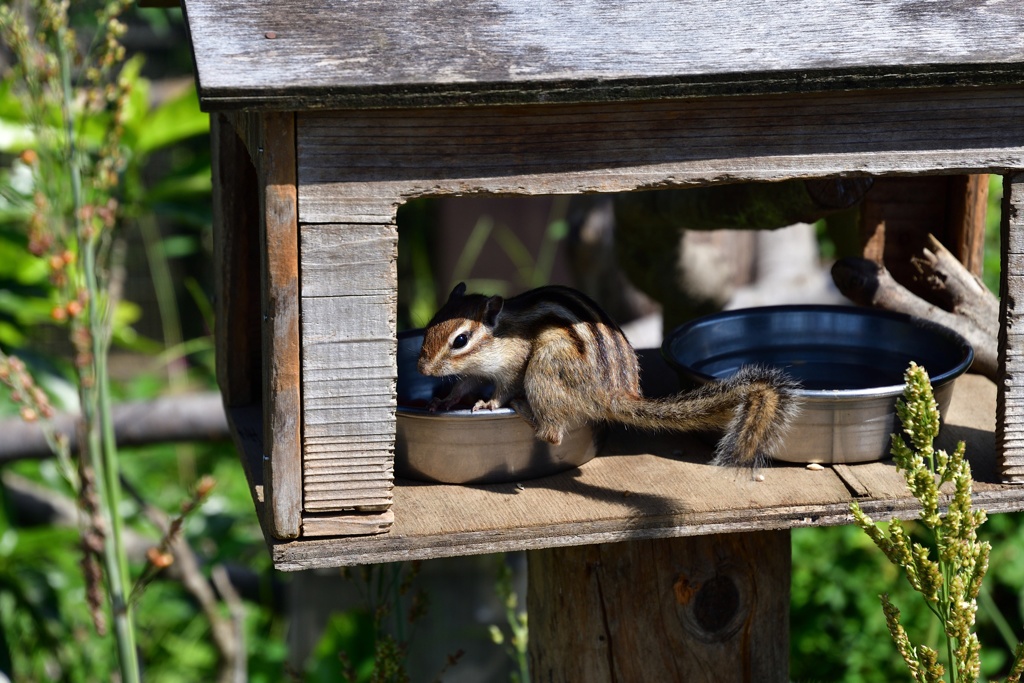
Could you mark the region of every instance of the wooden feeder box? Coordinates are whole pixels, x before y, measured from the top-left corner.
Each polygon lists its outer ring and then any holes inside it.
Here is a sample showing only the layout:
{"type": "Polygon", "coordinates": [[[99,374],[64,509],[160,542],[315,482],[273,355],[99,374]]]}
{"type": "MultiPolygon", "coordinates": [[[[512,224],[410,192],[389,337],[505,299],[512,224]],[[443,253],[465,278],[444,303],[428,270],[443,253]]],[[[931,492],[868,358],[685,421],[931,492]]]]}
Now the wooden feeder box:
{"type": "Polygon", "coordinates": [[[276,567],[291,569],[636,540],[848,523],[851,499],[877,515],[913,516],[913,504],[891,462],[811,470],[781,465],[766,470],[764,482],[707,464],[709,447],[694,438],[613,435],[609,452],[576,471],[518,485],[463,487],[393,481],[395,431],[397,208],[409,199],[474,194],[539,195],[634,191],[733,182],[864,175],[898,177],[993,173],[1003,175],[1001,383],[968,376],[959,384],[944,439],[966,438],[975,465],[977,503],[993,512],[1024,508],[1024,436],[1024,325],[1018,322],[1024,264],[1024,14],[1019,3],[957,3],[932,11],[930,3],[738,2],[561,3],[545,1],[256,3],[184,0],[202,107],[213,115],[218,377],[276,567]]]}

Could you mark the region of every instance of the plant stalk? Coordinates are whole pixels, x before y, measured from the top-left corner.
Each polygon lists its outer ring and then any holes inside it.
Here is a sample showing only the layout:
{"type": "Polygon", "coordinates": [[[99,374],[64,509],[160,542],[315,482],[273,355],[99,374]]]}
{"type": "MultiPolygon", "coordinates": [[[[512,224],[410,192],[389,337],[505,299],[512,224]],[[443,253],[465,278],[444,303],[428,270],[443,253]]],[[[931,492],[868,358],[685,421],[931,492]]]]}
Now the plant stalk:
{"type": "Polygon", "coordinates": [[[122,681],[126,683],[139,683],[139,669],[131,611],[127,602],[128,564],[123,539],[120,511],[120,487],[107,372],[108,335],[104,331],[108,318],[100,312],[96,257],[98,237],[94,234],[88,235],[83,224],[82,210],[84,206],[82,179],[74,126],[71,66],[67,49],[66,30],[62,26],[57,33],[57,50],[61,73],[62,101],[72,194],[73,219],[82,252],[83,272],[88,299],[87,312],[92,348],[93,386],[81,381],[82,409],[88,435],[87,440],[90,462],[96,474],[98,492],[104,508],[110,534],[104,534],[104,562],[107,575],[122,681]]]}

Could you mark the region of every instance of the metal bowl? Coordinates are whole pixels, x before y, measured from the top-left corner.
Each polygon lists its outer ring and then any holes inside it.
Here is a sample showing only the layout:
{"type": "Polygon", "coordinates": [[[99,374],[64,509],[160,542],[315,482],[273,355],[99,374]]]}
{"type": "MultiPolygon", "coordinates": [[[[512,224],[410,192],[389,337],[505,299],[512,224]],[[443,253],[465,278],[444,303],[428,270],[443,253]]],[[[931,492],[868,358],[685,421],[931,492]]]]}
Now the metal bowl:
{"type": "Polygon", "coordinates": [[[898,430],[894,404],[904,389],[903,374],[912,360],[929,372],[939,410],[945,413],[951,399],[955,379],[967,370],[973,360],[973,348],[959,334],[932,322],[897,313],[872,309],[837,306],[803,305],[742,309],[710,315],[680,326],[665,339],[661,352],[685,385],[691,386],[731,376],[743,365],[756,364],[780,367],[801,383],[801,412],[775,459],[803,463],[855,463],[882,459],[889,454],[890,434],[898,430]]]}
{"type": "Polygon", "coordinates": [[[557,447],[535,438],[533,429],[510,408],[473,412],[467,408],[441,412],[431,412],[426,408],[433,397],[446,395],[452,386],[452,379],[428,377],[417,372],[416,364],[423,338],[422,330],[412,330],[398,335],[397,429],[395,453],[395,471],[398,476],[425,481],[458,484],[515,482],[549,475],[579,466],[592,459],[598,451],[594,430],[586,426],[571,431],[557,447]]]}

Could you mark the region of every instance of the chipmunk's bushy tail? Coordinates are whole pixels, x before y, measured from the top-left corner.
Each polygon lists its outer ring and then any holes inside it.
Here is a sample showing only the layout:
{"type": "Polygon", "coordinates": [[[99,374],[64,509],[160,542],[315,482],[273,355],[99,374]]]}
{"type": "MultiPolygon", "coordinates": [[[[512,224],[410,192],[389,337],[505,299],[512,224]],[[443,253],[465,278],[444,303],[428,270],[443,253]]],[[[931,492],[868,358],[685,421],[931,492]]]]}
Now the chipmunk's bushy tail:
{"type": "Polygon", "coordinates": [[[799,410],[798,400],[795,394],[800,385],[780,370],[761,366],[745,366],[728,379],[704,385],[694,390],[665,398],[631,400],[618,411],[618,420],[637,427],[656,430],[692,431],[712,429],[725,431],[716,448],[713,464],[759,467],[780,449],[786,431],[799,410]]]}

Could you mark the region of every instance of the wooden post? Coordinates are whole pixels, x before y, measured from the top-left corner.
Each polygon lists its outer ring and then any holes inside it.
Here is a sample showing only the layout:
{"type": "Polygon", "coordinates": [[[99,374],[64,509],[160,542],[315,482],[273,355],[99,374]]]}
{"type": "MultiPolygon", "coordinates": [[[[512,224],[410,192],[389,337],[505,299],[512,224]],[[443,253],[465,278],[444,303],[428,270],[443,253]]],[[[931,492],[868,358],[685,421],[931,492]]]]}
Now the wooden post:
{"type": "Polygon", "coordinates": [[[766,531],[546,549],[529,552],[528,609],[530,616],[530,663],[532,680],[546,683],[684,681],[689,683],[747,681],[766,683],[788,681],[789,628],[790,536],[788,531],[766,531]]]}
{"type": "Polygon", "coordinates": [[[979,276],[983,273],[986,218],[988,199],[989,176],[985,173],[968,175],[954,176],[950,178],[949,226],[950,233],[948,242],[952,245],[951,251],[971,273],[979,276]]]}
{"type": "Polygon", "coordinates": [[[267,521],[277,539],[299,537],[302,511],[301,417],[299,317],[299,276],[298,221],[294,113],[273,112],[260,115],[255,123],[253,152],[260,178],[260,197],[263,210],[260,223],[263,327],[264,473],[265,496],[274,502],[267,511],[267,521]]]}

